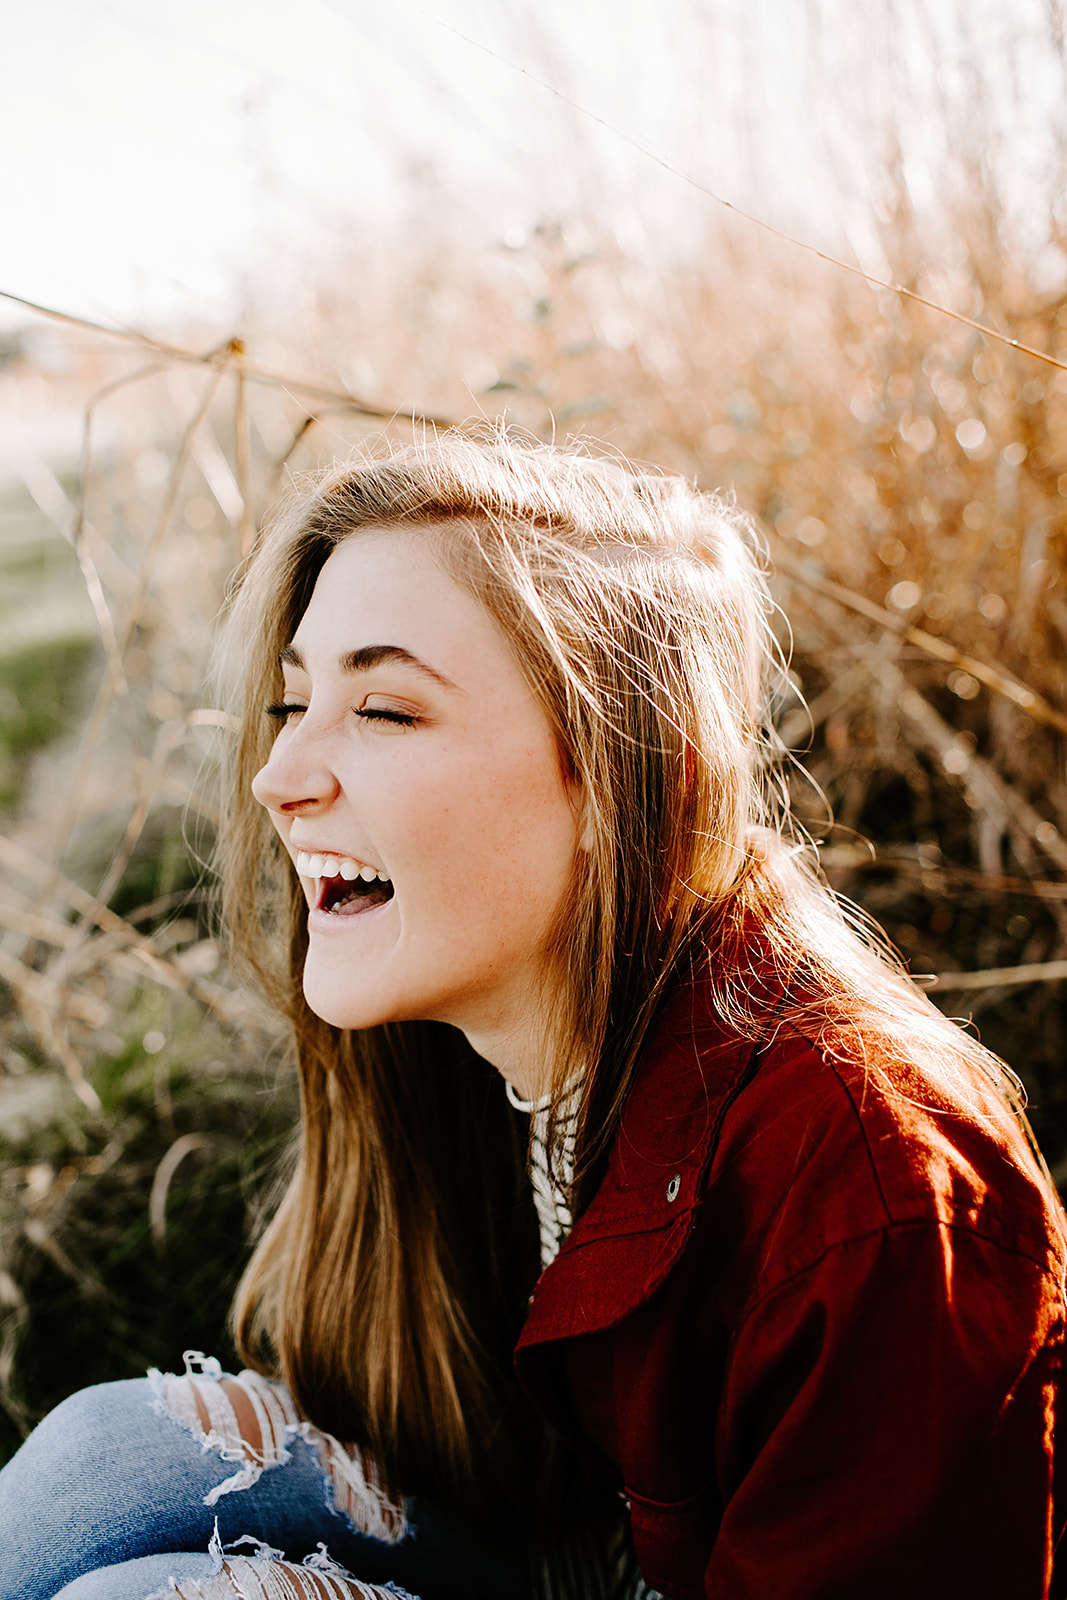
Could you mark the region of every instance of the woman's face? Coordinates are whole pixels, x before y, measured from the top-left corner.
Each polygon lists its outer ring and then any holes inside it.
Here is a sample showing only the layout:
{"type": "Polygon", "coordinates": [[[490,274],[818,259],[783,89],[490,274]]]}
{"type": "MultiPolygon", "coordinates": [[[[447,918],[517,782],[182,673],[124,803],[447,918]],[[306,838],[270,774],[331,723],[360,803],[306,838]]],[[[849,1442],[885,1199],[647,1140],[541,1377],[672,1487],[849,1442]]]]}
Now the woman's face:
{"type": "Polygon", "coordinates": [[[493,618],[436,563],[428,541],[412,530],[369,530],[348,538],[329,558],[283,660],[285,692],[277,741],[252,786],[293,859],[310,906],[304,988],[310,1008],[333,1025],[356,1028],[397,1020],[424,1019],[453,1023],[488,1057],[537,1032],[537,1013],[545,998],[545,941],[571,884],[578,839],[577,807],[553,734],[493,618]]]}

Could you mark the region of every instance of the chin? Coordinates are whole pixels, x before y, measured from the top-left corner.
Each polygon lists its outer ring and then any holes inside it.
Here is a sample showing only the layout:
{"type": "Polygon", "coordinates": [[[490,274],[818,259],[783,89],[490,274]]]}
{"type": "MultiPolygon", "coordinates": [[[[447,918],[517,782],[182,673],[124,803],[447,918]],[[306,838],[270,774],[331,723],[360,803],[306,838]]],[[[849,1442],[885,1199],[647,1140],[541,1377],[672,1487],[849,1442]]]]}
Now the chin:
{"type": "Polygon", "coordinates": [[[384,982],[374,984],[353,982],[352,971],[323,970],[313,957],[306,961],[303,978],[303,995],[308,1008],[324,1022],[339,1029],[362,1030],[389,1023],[423,1019],[425,1015],[416,1004],[405,1004],[395,985],[384,982]]]}
{"type": "Polygon", "coordinates": [[[341,1002],[335,1004],[310,998],[305,989],[305,1000],[310,1010],[324,1022],[337,1029],[357,1031],[371,1028],[401,1019],[385,1008],[359,1007],[341,1002]]]}
{"type": "Polygon", "coordinates": [[[321,976],[305,969],[303,991],[306,1003],[311,1011],[323,1021],[338,1029],[364,1029],[395,1019],[388,1006],[374,1003],[370,998],[353,995],[349,986],[346,992],[340,991],[336,982],[324,981],[321,976]]]}

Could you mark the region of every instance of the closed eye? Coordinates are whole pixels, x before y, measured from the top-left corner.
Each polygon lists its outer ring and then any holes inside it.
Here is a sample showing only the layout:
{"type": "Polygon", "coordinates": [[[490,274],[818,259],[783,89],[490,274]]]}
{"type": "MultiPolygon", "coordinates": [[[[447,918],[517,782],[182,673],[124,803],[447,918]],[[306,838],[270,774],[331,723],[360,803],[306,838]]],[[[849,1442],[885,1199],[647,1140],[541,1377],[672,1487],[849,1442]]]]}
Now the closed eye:
{"type": "Polygon", "coordinates": [[[382,722],[402,726],[414,726],[419,719],[414,715],[393,710],[366,706],[356,708],[356,715],[363,720],[375,722],[382,722]]]}
{"type": "MultiPolygon", "coordinates": [[[[366,721],[381,722],[401,726],[414,726],[419,719],[412,714],[376,707],[355,707],[355,715],[366,721]]],[[[266,706],[266,715],[284,725],[292,716],[305,712],[307,707],[302,704],[279,703],[266,706]]]]}

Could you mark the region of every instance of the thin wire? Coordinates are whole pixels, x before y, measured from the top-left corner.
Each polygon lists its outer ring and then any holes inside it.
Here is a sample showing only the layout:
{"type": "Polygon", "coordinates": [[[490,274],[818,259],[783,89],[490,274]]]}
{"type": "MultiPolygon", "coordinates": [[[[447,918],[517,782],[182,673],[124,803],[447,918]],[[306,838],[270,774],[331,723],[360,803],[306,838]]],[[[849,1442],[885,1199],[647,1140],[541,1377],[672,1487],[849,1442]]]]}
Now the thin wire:
{"type": "Polygon", "coordinates": [[[959,323],[991,339],[1063,371],[1067,371],[1067,362],[1026,344],[997,329],[928,298],[904,285],[893,283],[829,253],[779,228],[719,195],[639,139],[621,130],[550,82],[418,6],[412,6],[424,18],[544,89],[570,108],[617,138],[654,163],[716,204],[770,235],[879,289],[890,292],[959,323]]]}

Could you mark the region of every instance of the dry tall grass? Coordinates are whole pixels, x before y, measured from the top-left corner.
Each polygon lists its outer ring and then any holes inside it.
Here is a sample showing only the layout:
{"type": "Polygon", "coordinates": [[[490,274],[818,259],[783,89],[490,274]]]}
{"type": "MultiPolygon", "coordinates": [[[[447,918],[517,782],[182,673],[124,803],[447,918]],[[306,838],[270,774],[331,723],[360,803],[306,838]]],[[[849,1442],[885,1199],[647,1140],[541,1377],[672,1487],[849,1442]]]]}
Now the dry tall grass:
{"type": "MultiPolygon", "coordinates": [[[[710,229],[699,264],[653,267],[626,254],[609,230],[563,219],[487,256],[446,235],[347,251],[296,308],[262,304],[245,339],[204,365],[75,330],[62,336],[69,371],[48,377],[16,363],[3,404],[80,407],[92,424],[81,483],[63,482],[37,459],[22,462],[25,491],[72,542],[71,571],[90,598],[99,640],[74,728],[34,761],[24,796],[1,837],[0,975],[9,993],[0,1026],[0,1139],[8,1162],[0,1186],[0,1389],[10,1441],[70,1386],[174,1360],[184,1344],[219,1346],[225,1301],[262,1185],[294,1114],[283,1046],[251,997],[237,990],[212,931],[201,865],[216,819],[210,768],[227,719],[202,701],[212,628],[226,580],[283,477],[410,426],[388,418],[393,403],[442,417],[505,416],[538,438],[571,435],[735,492],[764,528],[792,638],[796,699],[781,707],[781,728],[796,753],[795,804],[819,838],[830,881],[878,917],[917,972],[941,974],[933,998],[971,1017],[1029,1085],[1034,1121],[1059,1179],[1067,1178],[1064,982],[1067,977],[1067,372],[731,225],[710,229]],[[368,402],[247,379],[250,360],[368,402]]],[[[987,165],[938,222],[949,268],[930,273],[905,185],[894,183],[879,226],[894,277],[1067,362],[1067,290],[1048,290],[1033,253],[998,230],[1002,203],[987,165]]],[[[1048,236],[1063,245],[1058,203],[1049,205],[1048,236]]]]}

